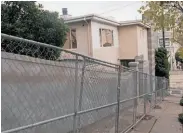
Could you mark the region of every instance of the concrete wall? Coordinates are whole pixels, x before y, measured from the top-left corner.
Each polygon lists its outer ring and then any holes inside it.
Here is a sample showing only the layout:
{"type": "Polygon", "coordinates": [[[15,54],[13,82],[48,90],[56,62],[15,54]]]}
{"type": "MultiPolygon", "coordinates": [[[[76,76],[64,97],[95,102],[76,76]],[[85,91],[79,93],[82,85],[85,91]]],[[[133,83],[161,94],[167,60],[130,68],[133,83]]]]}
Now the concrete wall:
{"type": "Polygon", "coordinates": [[[170,87],[172,88],[176,88],[179,89],[177,88],[183,89],[183,71],[170,71],[170,87]]]}
{"type": "Polygon", "coordinates": [[[119,52],[118,49],[119,47],[118,32],[117,26],[113,26],[105,24],[98,22],[92,21],[91,24],[92,43],[93,57],[96,58],[107,61],[115,63],[118,63],[118,56],[119,52]],[[108,47],[101,47],[100,45],[100,41],[99,30],[100,28],[113,30],[113,38],[114,46],[108,47]]]}
{"type": "Polygon", "coordinates": [[[137,27],[135,26],[123,26],[125,27],[120,27],[118,28],[119,32],[119,58],[122,59],[134,59],[134,57],[138,54],[137,43],[138,39],[137,41],[137,27]]]}
{"type": "MultiPolygon", "coordinates": [[[[27,56],[13,54],[11,53],[1,52],[2,62],[2,79],[1,94],[2,92],[1,101],[1,123],[2,131],[19,127],[58,117],[72,113],[74,113],[74,109],[75,69],[74,70],[75,63],[74,61],[70,62],[60,61],[52,61],[29,57],[27,56]]],[[[116,70],[105,71],[99,67],[95,65],[97,64],[92,65],[91,61],[85,71],[83,97],[81,109],[86,110],[116,102],[117,80],[117,74],[116,70]]],[[[60,120],[24,130],[25,132],[38,133],[42,133],[61,132],[65,133],[71,131],[73,128],[73,116],[60,120]]],[[[81,127],[91,124],[104,118],[116,112],[116,106],[112,106],[110,107],[101,109],[87,113],[81,115],[81,127]]],[[[121,100],[134,96],[135,89],[133,73],[129,72],[124,72],[121,79],[123,85],[121,88],[121,100]]],[[[78,85],[77,94],[79,94],[79,89],[81,85],[81,69],[83,62],[79,63],[79,68],[78,85]]],[[[133,105],[133,101],[123,103],[123,107],[130,107],[133,105]]],[[[104,66],[103,66],[105,68],[109,68],[104,66]]]]}

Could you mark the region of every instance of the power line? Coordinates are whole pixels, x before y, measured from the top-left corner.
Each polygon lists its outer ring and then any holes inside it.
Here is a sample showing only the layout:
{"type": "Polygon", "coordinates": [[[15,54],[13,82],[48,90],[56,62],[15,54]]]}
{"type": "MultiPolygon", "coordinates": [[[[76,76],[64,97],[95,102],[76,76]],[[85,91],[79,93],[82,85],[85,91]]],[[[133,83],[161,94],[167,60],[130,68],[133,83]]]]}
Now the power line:
{"type": "Polygon", "coordinates": [[[135,2],[134,2],[121,7],[110,10],[104,12],[99,14],[99,15],[107,13],[113,11],[120,9],[123,9],[128,6],[139,3],[139,1],[135,2]]]}

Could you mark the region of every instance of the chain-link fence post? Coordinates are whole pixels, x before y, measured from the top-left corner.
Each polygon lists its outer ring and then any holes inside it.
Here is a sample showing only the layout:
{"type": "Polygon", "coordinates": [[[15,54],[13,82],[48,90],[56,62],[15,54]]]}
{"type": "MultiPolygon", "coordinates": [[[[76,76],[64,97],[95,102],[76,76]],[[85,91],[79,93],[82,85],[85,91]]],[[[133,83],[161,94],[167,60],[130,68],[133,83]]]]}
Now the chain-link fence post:
{"type": "Polygon", "coordinates": [[[75,82],[74,86],[75,84],[74,89],[74,109],[73,124],[73,133],[76,133],[76,128],[77,130],[76,126],[77,120],[76,118],[77,114],[77,93],[78,79],[78,55],[76,55],[75,68],[75,82]]]}
{"type": "Polygon", "coordinates": [[[151,92],[150,96],[151,95],[150,101],[151,99],[150,104],[150,111],[151,111],[153,107],[154,97],[154,87],[155,79],[153,78],[156,78],[152,75],[149,75],[152,77],[150,78],[151,82],[150,83],[152,87],[151,92]]]}
{"type": "MultiPolygon", "coordinates": [[[[131,69],[135,70],[134,75],[134,82],[135,80],[134,85],[134,97],[140,96],[139,95],[139,77],[138,66],[138,62],[130,62],[129,65],[131,69]]],[[[137,123],[136,122],[137,108],[138,102],[138,98],[135,98],[134,100],[133,115],[133,124],[137,123]]]]}
{"type": "MultiPolygon", "coordinates": [[[[143,83],[144,83],[143,86],[143,93],[146,94],[147,92],[147,74],[144,73],[143,76],[144,74],[143,79],[144,80],[143,83]]],[[[146,106],[147,102],[147,95],[144,95],[144,113],[146,116],[146,110],[147,104],[146,106]]]]}
{"type": "MultiPolygon", "coordinates": [[[[84,74],[85,70],[86,64],[86,59],[84,56],[84,59],[82,69],[81,80],[80,91],[79,98],[78,111],[81,111],[83,96],[84,82],[84,76],[85,72],[84,74]]],[[[78,116],[78,126],[76,127],[81,128],[80,125],[81,127],[80,123],[81,125],[80,120],[80,113],[78,116]]],[[[76,131],[79,132],[79,129],[76,131]]]]}
{"type": "Polygon", "coordinates": [[[165,78],[163,76],[163,81],[162,85],[163,83],[162,90],[162,101],[164,101],[164,96],[165,84],[165,78]]]}
{"type": "Polygon", "coordinates": [[[157,103],[157,89],[158,91],[157,84],[157,77],[155,77],[155,92],[154,90],[155,96],[155,100],[154,98],[155,102],[154,100],[155,103],[155,107],[157,103]]]}
{"type": "Polygon", "coordinates": [[[120,93],[121,79],[121,67],[123,66],[119,65],[118,72],[118,81],[117,85],[118,83],[117,88],[117,100],[116,113],[115,129],[115,133],[118,133],[119,131],[119,118],[120,104],[120,93]]]}

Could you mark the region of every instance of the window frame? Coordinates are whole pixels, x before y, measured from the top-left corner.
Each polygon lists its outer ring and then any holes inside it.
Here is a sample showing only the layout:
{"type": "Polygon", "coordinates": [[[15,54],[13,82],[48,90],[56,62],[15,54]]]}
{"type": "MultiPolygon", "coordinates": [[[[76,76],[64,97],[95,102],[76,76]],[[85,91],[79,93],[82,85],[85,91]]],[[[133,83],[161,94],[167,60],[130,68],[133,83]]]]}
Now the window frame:
{"type": "Polygon", "coordinates": [[[99,33],[100,43],[100,47],[113,47],[114,45],[114,34],[113,36],[114,32],[112,29],[100,28],[99,29],[99,33]],[[108,31],[106,32],[111,31],[112,35],[112,42],[110,46],[103,46],[105,45],[101,43],[103,43],[102,36],[102,32],[103,30],[107,30],[108,31]]]}
{"type": "MultiPolygon", "coordinates": [[[[166,37],[165,38],[165,47],[170,47],[171,45],[171,43],[170,38],[166,37]],[[169,45],[166,45],[166,39],[170,40],[169,41],[169,45]]],[[[158,42],[159,46],[162,47],[163,47],[163,38],[160,38],[159,37],[158,42]],[[160,45],[160,39],[162,40],[162,45],[160,45]]]]}
{"type": "Polygon", "coordinates": [[[76,48],[73,48],[72,35],[72,30],[75,30],[75,34],[77,34],[77,32],[76,28],[73,28],[69,29],[69,40],[70,42],[69,43],[70,47],[69,45],[70,49],[77,49],[78,48],[77,37],[78,36],[75,36],[76,40],[76,48]]]}

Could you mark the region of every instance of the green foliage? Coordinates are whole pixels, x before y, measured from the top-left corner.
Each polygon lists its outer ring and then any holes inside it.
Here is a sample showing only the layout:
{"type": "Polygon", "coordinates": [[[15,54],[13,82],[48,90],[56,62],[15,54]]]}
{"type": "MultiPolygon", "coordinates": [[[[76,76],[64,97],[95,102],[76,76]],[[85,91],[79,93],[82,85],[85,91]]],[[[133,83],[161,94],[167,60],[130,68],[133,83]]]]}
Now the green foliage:
{"type": "Polygon", "coordinates": [[[156,62],[155,69],[155,75],[160,77],[164,77],[168,79],[169,79],[169,72],[170,70],[169,65],[168,58],[167,54],[168,56],[168,52],[165,48],[161,47],[163,48],[158,48],[155,52],[155,64],[156,62]]]}
{"type": "Polygon", "coordinates": [[[181,106],[183,106],[183,98],[181,98],[180,103],[181,106]]]}
{"type": "Polygon", "coordinates": [[[181,113],[178,115],[178,119],[181,124],[183,124],[183,113],[181,113]]]}
{"type": "MultiPolygon", "coordinates": [[[[51,12],[43,9],[42,5],[38,4],[37,6],[36,2],[30,1],[6,1],[1,4],[2,9],[1,10],[1,27],[2,33],[3,33],[20,37],[36,41],[50,44],[56,46],[61,47],[63,46],[66,39],[67,29],[67,28],[57,12],[51,12]]],[[[28,51],[30,51],[34,52],[34,56],[39,55],[41,55],[38,57],[42,58],[49,59],[47,58],[56,59],[60,54],[59,50],[45,48],[41,47],[35,52],[35,47],[33,50],[33,48],[29,46],[25,47],[25,44],[21,44],[11,43],[7,48],[6,44],[9,42],[5,41],[3,46],[2,47],[5,51],[10,52],[21,54],[26,54],[26,52],[28,52],[27,55],[33,56],[33,53],[29,52],[28,51]],[[14,49],[13,48],[18,45],[18,48],[14,49]]]]}
{"type": "Polygon", "coordinates": [[[142,14],[143,14],[144,19],[144,23],[148,23],[149,24],[153,27],[155,31],[160,30],[164,27],[167,30],[172,30],[173,32],[173,36],[172,40],[182,45],[183,45],[183,2],[181,1],[146,1],[148,2],[144,2],[144,6],[141,7],[138,11],[142,14]]]}
{"type": "Polygon", "coordinates": [[[175,55],[176,62],[177,61],[178,61],[182,63],[183,63],[183,47],[182,47],[178,49],[175,55]]]}

